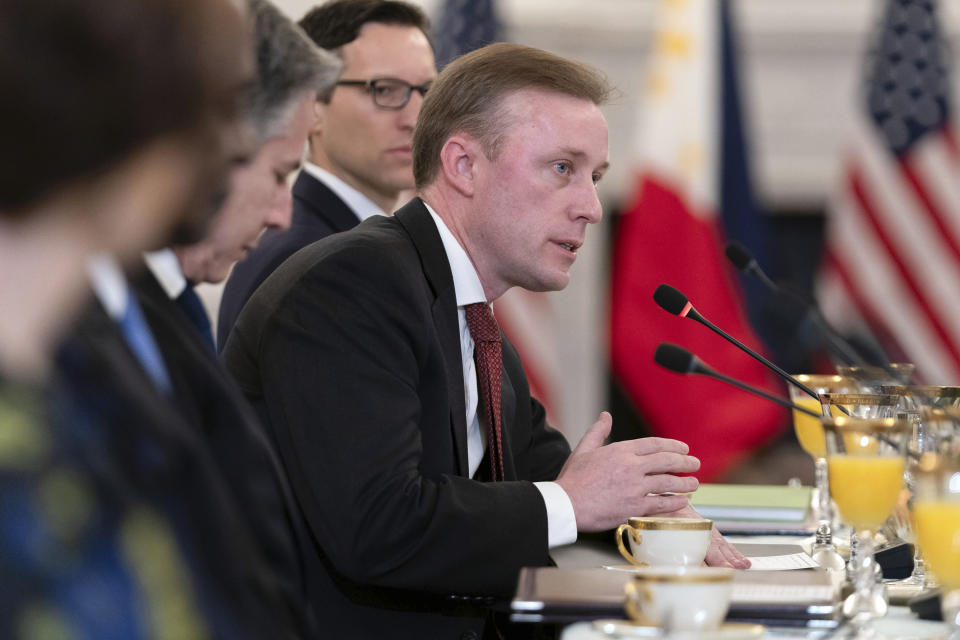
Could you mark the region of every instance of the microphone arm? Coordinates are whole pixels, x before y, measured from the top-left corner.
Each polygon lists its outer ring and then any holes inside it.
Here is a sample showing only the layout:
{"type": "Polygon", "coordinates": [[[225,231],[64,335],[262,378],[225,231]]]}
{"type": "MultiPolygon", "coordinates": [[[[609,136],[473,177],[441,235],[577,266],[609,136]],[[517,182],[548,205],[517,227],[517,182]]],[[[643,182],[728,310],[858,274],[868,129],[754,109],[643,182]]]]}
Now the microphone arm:
{"type": "Polygon", "coordinates": [[[660,343],[653,354],[655,363],[668,370],[682,374],[689,374],[696,373],[716,378],[733,386],[789,408],[803,412],[820,419],[820,414],[806,408],[795,405],[791,402],[768,393],[738,380],[715,371],[690,352],[682,347],[669,343],[660,343]]]}
{"type": "Polygon", "coordinates": [[[722,381],[742,390],[764,398],[787,408],[801,412],[816,418],[820,419],[823,415],[804,407],[802,407],[784,399],[730,377],[708,368],[701,364],[694,372],[706,375],[722,381]]]}
{"type": "MultiPolygon", "coordinates": [[[[779,367],[715,325],[699,313],[688,300],[685,295],[669,285],[661,284],[654,293],[654,300],[665,310],[681,317],[687,317],[696,321],[713,331],[734,345],[774,372],[787,382],[802,390],[810,396],[819,400],[818,393],[795,378],[779,367]]],[[[847,415],[850,415],[848,410],[844,407],[837,405],[840,410],[847,415]]]]}
{"type": "Polygon", "coordinates": [[[812,316],[813,321],[830,350],[847,364],[862,366],[867,364],[863,357],[834,329],[828,323],[817,305],[798,293],[777,283],[768,277],[755,258],[740,243],[732,242],[727,245],[725,253],[729,261],[740,271],[749,273],[758,278],[768,290],[777,295],[790,298],[800,303],[812,316]]]}
{"type": "Polygon", "coordinates": [[[789,383],[799,388],[812,397],[819,399],[818,393],[798,380],[793,377],[785,371],[715,325],[704,317],[691,306],[689,310],[685,314],[681,314],[681,317],[687,317],[700,323],[716,333],[739,348],[759,362],[772,370],[789,383]]]}
{"type": "MultiPolygon", "coordinates": [[[[697,373],[720,380],[740,389],[786,407],[820,419],[822,415],[813,411],[771,394],[713,370],[694,355],[682,347],[668,343],[661,343],[655,350],[654,361],[663,368],[681,374],[697,373]]],[[[875,439],[896,447],[895,443],[882,434],[871,434],[875,439]]],[[[921,454],[908,451],[908,455],[918,460],[921,454]]],[[[841,405],[833,405],[849,416],[849,412],[841,405]]]]}

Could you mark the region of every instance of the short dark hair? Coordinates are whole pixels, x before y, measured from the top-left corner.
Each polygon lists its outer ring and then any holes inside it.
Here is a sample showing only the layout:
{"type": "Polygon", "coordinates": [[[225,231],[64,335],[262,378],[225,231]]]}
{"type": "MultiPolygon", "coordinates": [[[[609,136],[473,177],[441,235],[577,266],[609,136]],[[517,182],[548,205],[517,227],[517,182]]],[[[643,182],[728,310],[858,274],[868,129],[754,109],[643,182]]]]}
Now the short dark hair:
{"type": "Polygon", "coordinates": [[[306,91],[313,91],[322,96],[327,95],[335,85],[342,63],[336,56],[316,46],[298,25],[292,22],[267,0],[246,0],[253,25],[253,43],[256,54],[256,76],[248,90],[246,114],[261,140],[271,137],[276,126],[285,126],[293,102],[306,91]]]}
{"type": "Polygon", "coordinates": [[[298,23],[317,45],[327,50],[334,51],[356,39],[362,27],[368,23],[379,23],[383,24],[414,27],[420,29],[430,42],[430,26],[428,18],[419,7],[399,0],[334,0],[313,8],[298,23]]]}
{"type": "Polygon", "coordinates": [[[413,137],[413,164],[416,187],[420,189],[430,184],[439,170],[441,149],[452,134],[466,132],[480,141],[485,155],[493,161],[498,156],[500,143],[509,123],[500,108],[506,98],[523,89],[542,89],[589,100],[598,105],[604,104],[609,98],[612,90],[605,77],[598,71],[588,66],[539,49],[516,44],[496,43],[482,48],[455,59],[441,72],[424,99],[413,137]]]}
{"type": "Polygon", "coordinates": [[[149,142],[170,135],[208,132],[212,114],[234,107],[248,67],[235,63],[249,42],[241,10],[233,0],[97,0],[1,0],[0,5],[0,86],[5,87],[0,110],[0,216],[11,217],[25,215],[32,205],[61,188],[110,169],[149,142]]]}

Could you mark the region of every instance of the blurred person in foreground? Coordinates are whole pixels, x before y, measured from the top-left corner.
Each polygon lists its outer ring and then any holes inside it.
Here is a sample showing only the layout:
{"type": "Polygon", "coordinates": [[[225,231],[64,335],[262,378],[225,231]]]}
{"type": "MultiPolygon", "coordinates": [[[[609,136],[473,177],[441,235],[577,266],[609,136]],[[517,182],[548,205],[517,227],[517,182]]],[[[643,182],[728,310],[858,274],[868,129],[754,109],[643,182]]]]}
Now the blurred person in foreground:
{"type": "Polygon", "coordinates": [[[413,131],[426,90],[436,75],[434,56],[428,36],[429,24],[422,11],[414,5],[394,0],[333,0],[310,10],[299,23],[318,46],[335,53],[344,61],[340,81],[332,92],[322,95],[315,104],[317,118],[310,134],[309,158],[293,185],[293,215],[291,229],[268,229],[258,246],[235,266],[224,289],[218,313],[217,340],[221,350],[240,311],[257,287],[288,257],[306,245],[334,233],[347,230],[370,216],[387,214],[396,207],[400,193],[413,187],[411,146],[413,131]]]}
{"type": "Polygon", "coordinates": [[[148,269],[130,281],[162,357],[171,383],[170,399],[188,428],[202,438],[273,572],[276,584],[306,637],[316,634],[315,621],[310,612],[309,589],[301,570],[305,554],[299,547],[312,547],[313,542],[305,532],[293,529],[295,508],[281,468],[253,410],[217,359],[208,319],[193,284],[222,282],[234,261],[255,244],[264,228],[286,229],[290,223],[291,201],[287,176],[299,167],[313,121],[317,94],[328,94],[337,78],[341,61],[316,47],[300,28],[265,0],[247,0],[257,57],[255,78],[249,87],[242,115],[252,128],[256,147],[248,158],[232,170],[226,201],[213,216],[208,231],[200,241],[148,253],[145,258],[148,269]]]}
{"type": "Polygon", "coordinates": [[[225,529],[216,544],[231,550],[220,554],[195,531],[184,497],[196,488],[172,483],[178,475],[192,481],[191,461],[182,455],[189,440],[145,432],[140,425],[101,419],[140,398],[120,398],[100,389],[104,367],[68,346],[60,348],[54,364],[55,345],[86,291],[84,261],[91,252],[108,251],[129,262],[181,224],[184,214],[206,206],[224,186],[235,143],[236,103],[252,69],[247,23],[240,7],[230,0],[101,0],[95,3],[73,0],[5,0],[0,6],[0,83],[9,89],[0,106],[0,234],[0,392],[0,636],[7,638],[285,637],[272,611],[272,596],[255,591],[244,572],[229,565],[246,561],[232,540],[245,534],[225,529]],[[86,379],[82,389],[63,383],[64,371],[81,370],[86,379]]]}
{"type": "MultiPolygon", "coordinates": [[[[306,522],[324,553],[327,625],[343,637],[473,637],[494,631],[481,604],[512,595],[520,567],[549,565],[549,549],[576,541],[578,531],[606,530],[636,515],[665,514],[696,516],[683,494],[697,489],[697,479],[674,474],[695,471],[699,464],[681,441],[648,438],[602,446],[612,425],[604,412],[572,453],[563,435],[546,424],[543,406],[531,397],[518,355],[494,324],[489,305],[513,285],[537,291],[564,289],[588,225],[602,219],[596,185],[608,167],[608,129],[599,108],[611,90],[603,78],[587,66],[532,48],[498,43],[463,56],[444,69],[426,97],[414,137],[414,170],[419,196],[390,217],[373,217],[354,229],[314,243],[287,261],[260,287],[243,310],[224,351],[227,365],[276,441],[306,522]]],[[[746,567],[749,563],[715,532],[708,563],[746,567]]]]}

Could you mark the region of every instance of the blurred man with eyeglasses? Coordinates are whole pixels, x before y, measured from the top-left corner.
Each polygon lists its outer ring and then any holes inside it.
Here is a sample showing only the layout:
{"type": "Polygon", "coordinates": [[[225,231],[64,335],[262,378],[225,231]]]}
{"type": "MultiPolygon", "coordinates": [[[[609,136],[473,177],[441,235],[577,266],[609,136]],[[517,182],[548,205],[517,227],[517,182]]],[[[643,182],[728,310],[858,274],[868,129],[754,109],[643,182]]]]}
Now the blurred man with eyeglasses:
{"type": "Polygon", "coordinates": [[[293,212],[290,230],[272,229],[265,233],[256,249],[234,267],[225,287],[218,315],[217,342],[221,351],[243,306],[256,289],[284,260],[301,248],[328,235],[349,229],[370,216],[387,214],[396,208],[401,192],[414,187],[411,150],[413,131],[424,96],[436,75],[434,55],[428,35],[429,21],[417,6],[394,0],[334,0],[310,10],[299,23],[316,44],[335,53],[344,61],[340,80],[329,95],[319,97],[315,105],[316,121],[310,135],[309,156],[293,186],[293,212]]]}

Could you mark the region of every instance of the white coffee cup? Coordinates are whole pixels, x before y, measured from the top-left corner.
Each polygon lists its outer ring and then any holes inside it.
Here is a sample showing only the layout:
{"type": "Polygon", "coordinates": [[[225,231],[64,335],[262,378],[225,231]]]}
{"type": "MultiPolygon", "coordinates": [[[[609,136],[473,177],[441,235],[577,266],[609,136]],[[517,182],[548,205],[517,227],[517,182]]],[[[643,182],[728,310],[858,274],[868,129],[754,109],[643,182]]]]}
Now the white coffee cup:
{"type": "Polygon", "coordinates": [[[627,583],[625,608],[629,617],[638,623],[660,627],[671,632],[694,632],[715,630],[722,624],[728,610],[732,589],[733,570],[728,568],[701,567],[653,567],[638,569],[632,582],[627,583]]]}
{"type": "Polygon", "coordinates": [[[638,566],[695,566],[703,563],[710,541],[712,520],[693,518],[644,517],[630,517],[627,524],[620,525],[616,532],[616,540],[621,554],[631,563],[638,566]],[[623,544],[623,535],[626,531],[628,535],[630,553],[623,544]]]}

